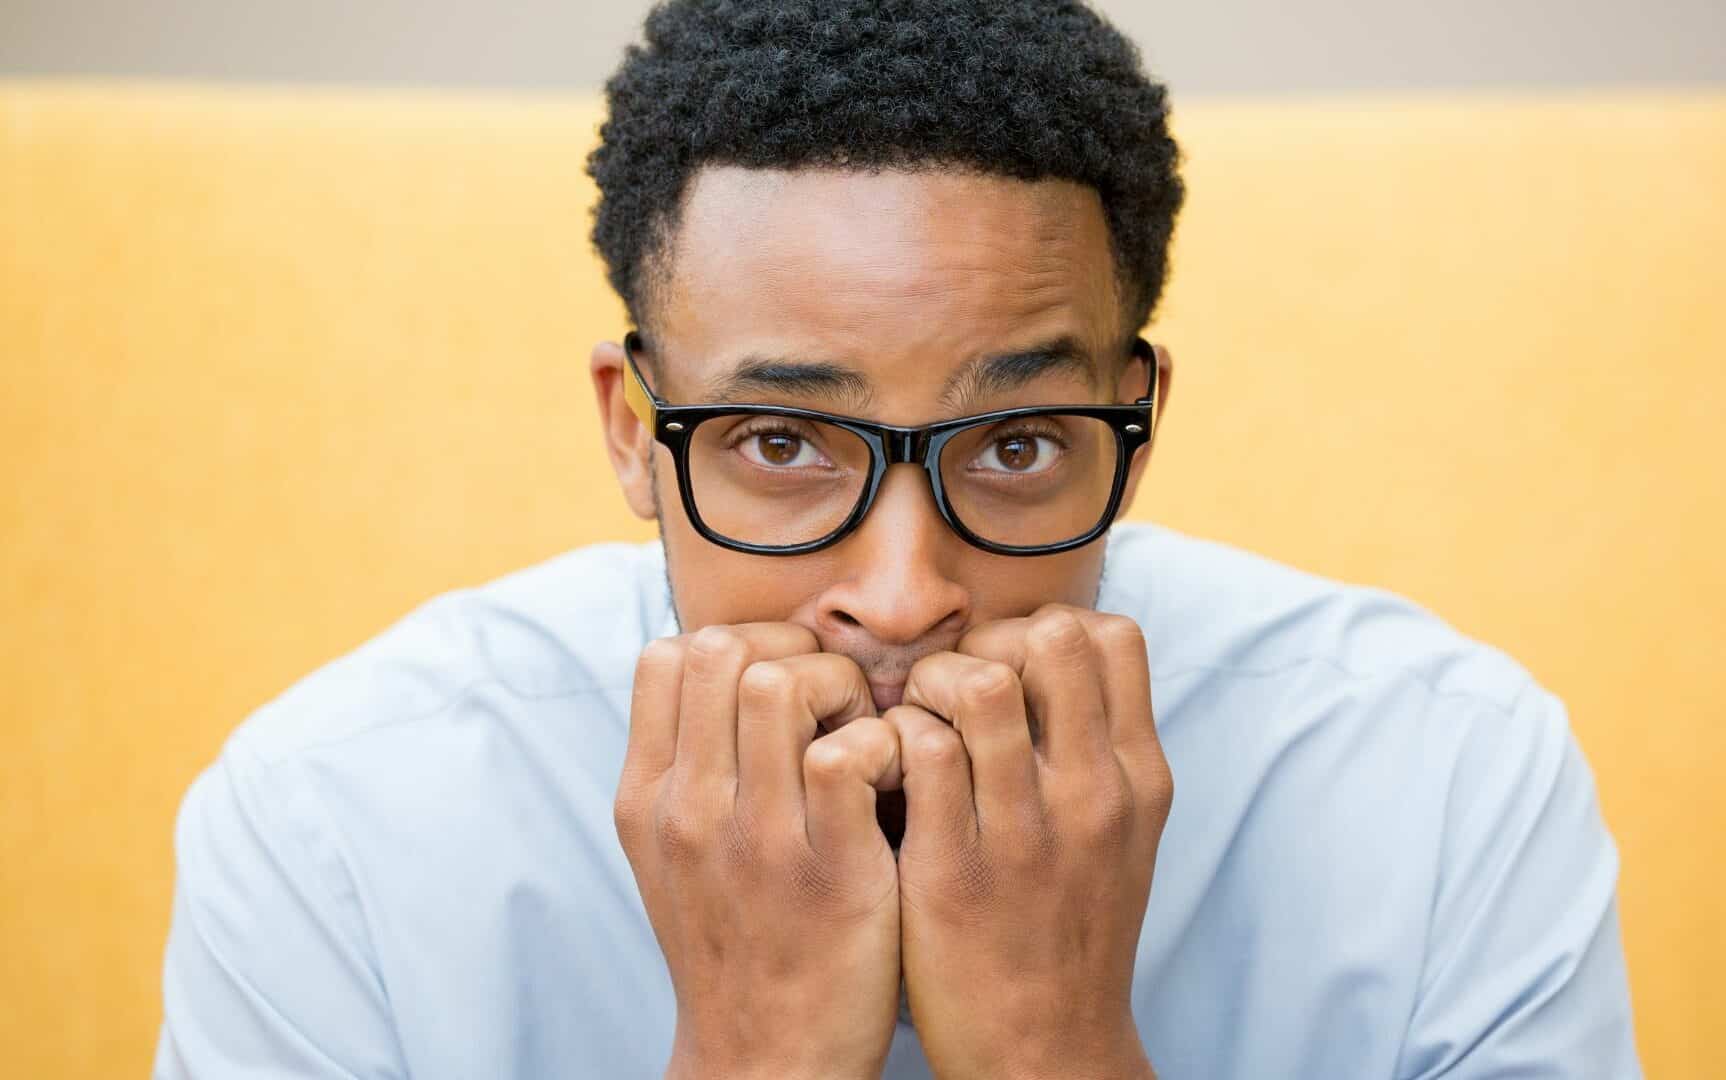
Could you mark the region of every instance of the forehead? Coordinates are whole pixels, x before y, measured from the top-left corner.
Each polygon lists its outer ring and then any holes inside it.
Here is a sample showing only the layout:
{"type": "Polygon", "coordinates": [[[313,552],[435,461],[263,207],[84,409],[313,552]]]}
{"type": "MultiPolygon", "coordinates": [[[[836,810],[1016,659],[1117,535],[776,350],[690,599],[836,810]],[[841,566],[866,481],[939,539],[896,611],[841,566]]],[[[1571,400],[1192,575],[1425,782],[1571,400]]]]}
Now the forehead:
{"type": "Polygon", "coordinates": [[[1114,264],[1101,202],[1093,189],[1064,180],[1025,181],[950,170],[863,172],[831,169],[791,171],[717,167],[698,172],[687,194],[656,307],[656,331],[672,365],[668,380],[680,390],[694,390],[746,356],[794,357],[855,367],[875,381],[888,406],[909,409],[967,360],[1067,338],[1099,358],[1118,337],[1120,312],[1114,264]]]}

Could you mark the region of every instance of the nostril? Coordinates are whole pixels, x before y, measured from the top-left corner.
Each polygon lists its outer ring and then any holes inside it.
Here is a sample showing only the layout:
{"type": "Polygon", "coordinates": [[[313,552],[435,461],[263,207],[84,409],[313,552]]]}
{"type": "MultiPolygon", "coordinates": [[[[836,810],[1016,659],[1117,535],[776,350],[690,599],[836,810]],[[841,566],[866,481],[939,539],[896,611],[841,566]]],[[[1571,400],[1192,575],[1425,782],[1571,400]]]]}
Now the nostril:
{"type": "Polygon", "coordinates": [[[850,628],[854,628],[861,625],[859,621],[844,611],[836,611],[832,613],[833,619],[841,625],[850,628]]]}

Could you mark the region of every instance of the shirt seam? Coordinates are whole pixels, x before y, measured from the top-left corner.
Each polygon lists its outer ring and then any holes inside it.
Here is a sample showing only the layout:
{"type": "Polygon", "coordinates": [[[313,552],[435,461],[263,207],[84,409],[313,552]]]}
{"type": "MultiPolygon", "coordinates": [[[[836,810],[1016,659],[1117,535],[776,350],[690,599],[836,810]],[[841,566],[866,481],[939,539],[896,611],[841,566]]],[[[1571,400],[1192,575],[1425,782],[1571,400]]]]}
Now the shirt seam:
{"type": "Polygon", "coordinates": [[[297,744],[292,749],[279,753],[265,755],[255,746],[245,747],[246,754],[263,767],[270,769],[288,763],[305,754],[345,743],[388,729],[433,720],[468,700],[479,687],[494,684],[521,700],[538,702],[608,693],[629,689],[634,681],[617,684],[593,684],[576,689],[542,692],[523,691],[494,674],[471,679],[430,708],[404,716],[380,719],[360,729],[297,744]]]}
{"type": "Polygon", "coordinates": [[[1463,698],[1487,707],[1502,717],[1513,715],[1516,705],[1535,682],[1526,672],[1512,689],[1508,701],[1477,689],[1444,689],[1413,667],[1397,667],[1371,671],[1359,671],[1348,667],[1329,656],[1312,654],[1269,668],[1256,669],[1222,665],[1192,664],[1161,675],[1161,679],[1166,680],[1204,673],[1231,675],[1246,678],[1268,678],[1286,674],[1312,664],[1319,664],[1332,669],[1348,679],[1357,681],[1397,677],[1406,677],[1419,684],[1435,699],[1463,698]]]}

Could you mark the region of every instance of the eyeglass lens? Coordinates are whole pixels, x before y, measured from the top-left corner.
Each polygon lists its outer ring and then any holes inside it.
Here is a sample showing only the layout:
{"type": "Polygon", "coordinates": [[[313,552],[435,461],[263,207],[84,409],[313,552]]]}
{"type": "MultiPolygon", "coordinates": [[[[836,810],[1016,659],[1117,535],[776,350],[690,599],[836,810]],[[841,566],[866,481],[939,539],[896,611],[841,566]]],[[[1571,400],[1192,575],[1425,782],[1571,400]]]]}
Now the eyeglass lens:
{"type": "MultiPolygon", "coordinates": [[[[826,538],[846,520],[866,493],[871,465],[869,446],[861,437],[839,426],[793,417],[740,413],[709,417],[690,433],[687,463],[690,492],[700,518],[711,531],[736,542],[767,547],[789,547],[826,538]]],[[[1118,442],[1107,421],[1073,414],[1044,414],[989,422],[959,430],[943,447],[938,465],[950,508],[967,529],[987,541],[1004,546],[1034,547],[1061,543],[1085,535],[1097,526],[1107,510],[1117,468],[1118,442]]]]}

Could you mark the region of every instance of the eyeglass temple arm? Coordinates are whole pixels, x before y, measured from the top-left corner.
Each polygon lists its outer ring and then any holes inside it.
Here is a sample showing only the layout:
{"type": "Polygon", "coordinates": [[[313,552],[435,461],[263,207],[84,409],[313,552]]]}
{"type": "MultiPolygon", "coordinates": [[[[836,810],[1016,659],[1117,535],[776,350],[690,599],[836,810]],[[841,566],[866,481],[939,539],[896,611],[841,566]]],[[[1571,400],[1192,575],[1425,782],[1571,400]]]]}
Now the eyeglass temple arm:
{"type": "Polygon", "coordinates": [[[1155,346],[1140,337],[1135,340],[1134,350],[1135,356],[1143,360],[1148,368],[1148,382],[1146,395],[1138,400],[1135,404],[1148,405],[1151,411],[1151,420],[1153,425],[1157,419],[1158,393],[1160,373],[1155,346]]]}
{"type": "Polygon", "coordinates": [[[625,338],[624,344],[627,372],[623,389],[626,404],[645,427],[652,433],[655,429],[657,400],[647,386],[639,370],[634,357],[634,351],[640,346],[640,337],[631,331],[625,338]]]}

